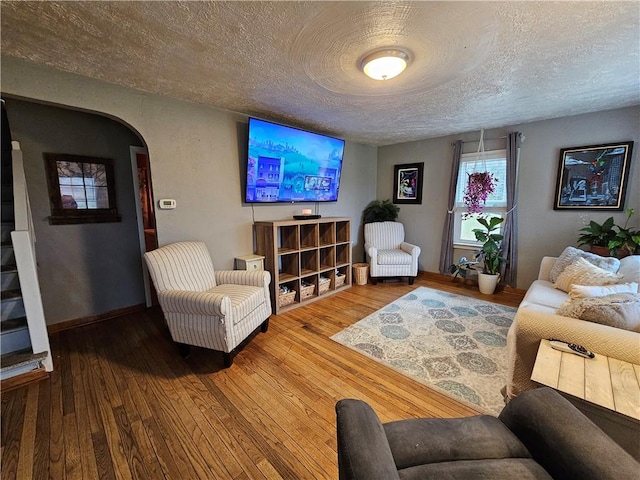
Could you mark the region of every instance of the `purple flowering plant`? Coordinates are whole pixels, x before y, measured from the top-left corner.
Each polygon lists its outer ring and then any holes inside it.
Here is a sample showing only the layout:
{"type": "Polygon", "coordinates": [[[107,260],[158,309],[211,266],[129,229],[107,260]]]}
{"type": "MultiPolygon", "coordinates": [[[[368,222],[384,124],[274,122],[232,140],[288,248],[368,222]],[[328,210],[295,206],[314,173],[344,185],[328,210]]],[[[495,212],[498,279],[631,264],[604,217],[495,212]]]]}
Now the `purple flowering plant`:
{"type": "Polygon", "coordinates": [[[463,216],[466,218],[474,214],[482,213],[482,207],[486,202],[489,195],[495,191],[495,184],[499,181],[494,175],[489,172],[476,172],[468,174],[468,182],[464,192],[463,201],[468,210],[463,216]]]}

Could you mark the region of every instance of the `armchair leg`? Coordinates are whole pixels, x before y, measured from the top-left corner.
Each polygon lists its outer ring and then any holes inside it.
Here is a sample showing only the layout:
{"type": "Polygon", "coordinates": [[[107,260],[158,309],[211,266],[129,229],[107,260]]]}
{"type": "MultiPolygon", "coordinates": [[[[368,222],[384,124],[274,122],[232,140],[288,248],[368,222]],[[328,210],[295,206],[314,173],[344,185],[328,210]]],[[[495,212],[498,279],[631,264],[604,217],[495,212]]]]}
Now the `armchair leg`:
{"type": "Polygon", "coordinates": [[[223,362],[224,368],[228,368],[232,365],[233,361],[234,352],[223,352],[223,362]]]}
{"type": "Polygon", "coordinates": [[[261,331],[262,333],[266,333],[268,329],[269,323],[269,318],[267,318],[261,325],[261,331]]]}
{"type": "Polygon", "coordinates": [[[408,277],[408,283],[409,285],[413,285],[414,283],[415,277],[408,277]]]}
{"type": "Polygon", "coordinates": [[[370,277],[373,285],[377,285],[377,277],[370,277]]]}
{"type": "Polygon", "coordinates": [[[178,343],[178,349],[180,356],[184,359],[188,358],[190,355],[190,345],[185,344],[181,343],[178,343]]]}

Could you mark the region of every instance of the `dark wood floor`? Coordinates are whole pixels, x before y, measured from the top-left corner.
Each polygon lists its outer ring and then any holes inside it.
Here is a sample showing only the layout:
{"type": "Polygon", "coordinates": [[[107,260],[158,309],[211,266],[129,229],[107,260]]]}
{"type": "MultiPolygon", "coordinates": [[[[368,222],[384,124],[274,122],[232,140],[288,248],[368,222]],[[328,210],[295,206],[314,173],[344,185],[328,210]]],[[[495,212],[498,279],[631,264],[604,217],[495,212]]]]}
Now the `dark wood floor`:
{"type": "Polygon", "coordinates": [[[420,285],[467,294],[517,307],[522,296],[505,293],[482,297],[474,288],[449,282],[441,283],[425,275],[412,286],[391,282],[355,287],[271,319],[269,332],[255,336],[235,359],[232,368],[222,369],[222,354],[195,348],[190,358],[183,361],[172,344],[158,309],[57,333],[51,339],[55,369],[49,379],[2,395],[2,480],[51,479],[337,479],[337,467],[334,404],[344,397],[362,398],[371,404],[383,421],[422,416],[435,417],[469,416],[477,412],[334,342],[329,337],[420,285]]]}

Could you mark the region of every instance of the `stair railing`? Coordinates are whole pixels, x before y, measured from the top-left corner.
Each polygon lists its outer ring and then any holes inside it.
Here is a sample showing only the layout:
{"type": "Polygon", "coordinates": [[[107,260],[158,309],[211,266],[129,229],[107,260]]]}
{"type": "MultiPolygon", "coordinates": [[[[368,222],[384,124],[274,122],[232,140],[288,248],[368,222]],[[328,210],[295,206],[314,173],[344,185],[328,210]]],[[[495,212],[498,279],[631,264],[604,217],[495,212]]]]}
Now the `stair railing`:
{"type": "Polygon", "coordinates": [[[51,352],[38,279],[35,250],[35,238],[24,170],[23,157],[19,142],[13,140],[12,145],[13,185],[14,201],[15,230],[11,232],[12,241],[22,296],[33,353],[47,352],[47,356],[43,361],[46,371],[53,371],[53,366],[51,352]]]}

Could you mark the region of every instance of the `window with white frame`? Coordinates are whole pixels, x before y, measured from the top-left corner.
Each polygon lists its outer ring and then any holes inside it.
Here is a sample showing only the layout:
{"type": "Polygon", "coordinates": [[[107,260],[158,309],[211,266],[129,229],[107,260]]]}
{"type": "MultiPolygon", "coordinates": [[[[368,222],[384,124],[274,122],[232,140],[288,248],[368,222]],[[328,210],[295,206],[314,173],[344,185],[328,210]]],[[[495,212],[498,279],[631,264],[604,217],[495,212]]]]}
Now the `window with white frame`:
{"type": "Polygon", "coordinates": [[[454,209],[454,245],[475,247],[481,244],[476,241],[473,230],[477,228],[484,228],[477,220],[479,215],[486,217],[492,216],[505,217],[507,201],[506,180],[506,150],[480,152],[480,159],[477,152],[461,155],[461,159],[458,177],[454,209]],[[468,182],[469,173],[488,171],[497,179],[494,192],[489,195],[482,209],[482,214],[465,215],[467,210],[463,200],[464,192],[468,182]]]}

